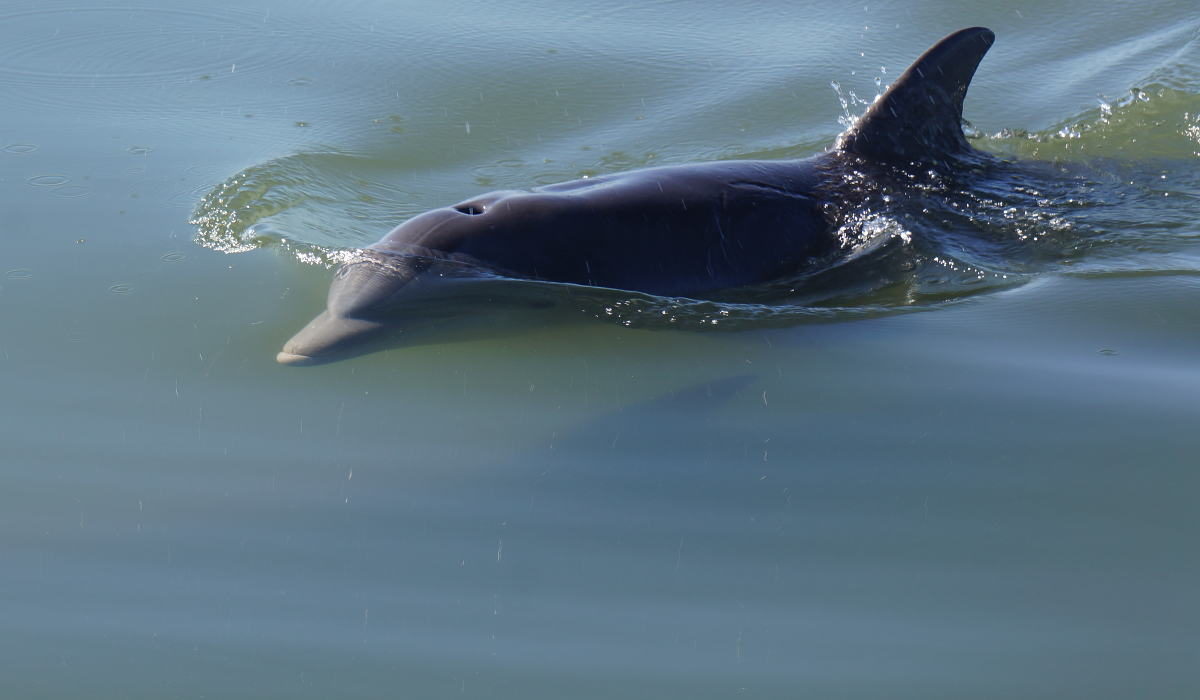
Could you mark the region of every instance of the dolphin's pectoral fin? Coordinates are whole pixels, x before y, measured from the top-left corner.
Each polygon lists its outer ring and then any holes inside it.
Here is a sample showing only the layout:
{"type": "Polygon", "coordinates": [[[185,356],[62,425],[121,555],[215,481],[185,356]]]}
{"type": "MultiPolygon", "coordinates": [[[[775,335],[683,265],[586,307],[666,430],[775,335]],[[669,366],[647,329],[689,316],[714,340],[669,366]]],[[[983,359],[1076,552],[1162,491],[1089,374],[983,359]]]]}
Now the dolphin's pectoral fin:
{"type": "Polygon", "coordinates": [[[986,28],[974,27],[956,32],[943,39],[918,58],[838,141],[839,149],[876,160],[897,163],[939,163],[951,157],[971,152],[962,131],[963,100],[978,65],[994,41],[994,34],[986,28]]]}

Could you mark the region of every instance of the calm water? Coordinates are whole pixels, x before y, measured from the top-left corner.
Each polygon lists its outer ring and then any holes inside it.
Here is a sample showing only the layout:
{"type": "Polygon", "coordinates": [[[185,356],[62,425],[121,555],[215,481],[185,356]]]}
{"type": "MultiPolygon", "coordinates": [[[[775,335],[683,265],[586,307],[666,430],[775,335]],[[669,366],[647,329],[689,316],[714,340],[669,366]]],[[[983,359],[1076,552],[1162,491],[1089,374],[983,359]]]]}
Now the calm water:
{"type": "Polygon", "coordinates": [[[49,0],[0,4],[0,212],[0,690],[9,698],[1194,698],[1200,691],[1200,510],[1200,25],[1193,2],[870,3],[841,8],[792,2],[518,3],[408,2],[84,3],[49,0]],[[1032,162],[992,191],[936,192],[935,222],[878,220],[891,245],[876,265],[809,305],[755,309],[629,298],[581,300],[577,314],[472,319],[401,348],[323,367],[278,367],[274,353],[323,304],[331,261],[415,213],[480,193],[650,165],[745,157],[800,158],[825,148],[853,114],[939,36],[968,25],[989,25],[999,37],[966,99],[977,147],[1032,162]],[[944,233],[975,221],[979,241],[944,233]]]}

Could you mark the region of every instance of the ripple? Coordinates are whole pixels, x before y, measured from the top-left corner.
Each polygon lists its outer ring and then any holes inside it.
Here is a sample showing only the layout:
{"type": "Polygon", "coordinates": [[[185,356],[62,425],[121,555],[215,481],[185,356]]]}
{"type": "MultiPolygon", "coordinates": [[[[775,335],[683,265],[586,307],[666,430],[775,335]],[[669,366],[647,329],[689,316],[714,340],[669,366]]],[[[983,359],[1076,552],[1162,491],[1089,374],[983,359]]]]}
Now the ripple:
{"type": "Polygon", "coordinates": [[[27,183],[35,186],[56,187],[63,185],[71,181],[68,177],[56,175],[44,175],[31,177],[27,179],[27,183]]]}
{"type": "MultiPolygon", "coordinates": [[[[197,202],[202,200],[205,196],[211,192],[212,188],[210,184],[196,184],[185,188],[177,190],[168,196],[168,200],[171,204],[180,206],[195,207],[197,202]]],[[[188,170],[187,174],[192,176],[194,171],[188,170]]],[[[144,166],[136,166],[142,168],[140,172],[144,172],[144,166]]]]}
{"type": "Polygon", "coordinates": [[[33,277],[33,271],[27,268],[17,268],[6,271],[6,277],[11,280],[26,280],[33,277]]]}
{"type": "Polygon", "coordinates": [[[34,81],[43,84],[92,87],[119,85],[143,85],[160,82],[164,77],[186,76],[228,68],[240,62],[246,64],[253,53],[251,43],[232,42],[227,39],[262,27],[246,15],[221,15],[181,9],[155,8],[107,8],[82,7],[32,10],[1,15],[9,40],[1,55],[0,80],[34,81]]]}
{"type": "Polygon", "coordinates": [[[118,283],[109,287],[108,291],[111,293],[121,295],[127,295],[133,293],[133,288],[131,285],[123,283],[118,283]]]}
{"type": "Polygon", "coordinates": [[[220,80],[227,76],[266,75],[309,60],[305,43],[290,36],[303,31],[289,15],[274,16],[260,11],[226,8],[212,10],[151,7],[86,7],[46,8],[0,14],[6,30],[6,43],[0,47],[0,85],[7,97],[50,107],[79,106],[94,112],[105,108],[127,110],[136,105],[140,114],[190,109],[178,92],[161,89],[174,84],[185,88],[203,79],[220,80]]]}
{"type": "Polygon", "coordinates": [[[306,153],[272,160],[238,173],[203,196],[190,222],[198,227],[197,242],[206,247],[228,253],[238,253],[273,245],[284,245],[299,255],[314,255],[324,263],[326,256],[342,248],[359,248],[374,242],[400,221],[422,211],[418,207],[398,212],[394,203],[419,199],[400,189],[391,179],[405,176],[403,169],[393,172],[385,162],[370,157],[338,153],[306,153]]]}
{"type": "Polygon", "coordinates": [[[57,187],[52,190],[52,193],[56,196],[67,198],[73,198],[85,196],[90,192],[86,187],[74,185],[57,187]]]}
{"type": "Polygon", "coordinates": [[[794,326],[798,324],[852,320],[931,310],[956,300],[928,301],[922,303],[893,304],[881,303],[855,303],[839,306],[812,306],[801,303],[789,303],[785,300],[765,298],[759,303],[726,302],[655,296],[592,288],[577,288],[568,296],[577,311],[587,317],[627,327],[644,329],[669,328],[697,331],[738,331],[753,328],[794,326]]]}
{"type": "Polygon", "coordinates": [[[164,262],[171,263],[179,262],[185,259],[186,256],[182,253],[177,251],[171,251],[164,254],[159,258],[164,262]]]}
{"type": "Polygon", "coordinates": [[[10,144],[1,149],[5,152],[12,154],[23,154],[32,152],[38,149],[37,145],[29,144],[10,144]]]}

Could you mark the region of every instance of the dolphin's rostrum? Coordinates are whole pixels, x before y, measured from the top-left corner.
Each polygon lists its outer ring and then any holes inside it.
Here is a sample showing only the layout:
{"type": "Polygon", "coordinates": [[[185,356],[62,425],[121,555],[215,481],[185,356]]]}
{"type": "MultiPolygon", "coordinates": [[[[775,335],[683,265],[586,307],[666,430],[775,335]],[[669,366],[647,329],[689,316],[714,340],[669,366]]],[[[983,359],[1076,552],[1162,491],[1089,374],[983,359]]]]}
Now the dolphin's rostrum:
{"type": "Polygon", "coordinates": [[[924,53],[827,152],[807,159],[788,161],[728,161],[653,168],[572,181],[523,191],[494,192],[411,218],[335,273],[325,310],[284,345],[277,358],[283,364],[312,364],[364,352],[405,314],[399,311],[421,303],[456,266],[508,277],[614,288],[652,294],[694,297],[764,283],[836,261],[845,251],[836,234],[851,203],[843,185],[847,172],[871,172],[871,167],[920,167],[949,173],[977,155],[964,138],[961,123],[964,96],[979,62],[995,40],[992,31],[978,27],[955,31],[924,53]]]}

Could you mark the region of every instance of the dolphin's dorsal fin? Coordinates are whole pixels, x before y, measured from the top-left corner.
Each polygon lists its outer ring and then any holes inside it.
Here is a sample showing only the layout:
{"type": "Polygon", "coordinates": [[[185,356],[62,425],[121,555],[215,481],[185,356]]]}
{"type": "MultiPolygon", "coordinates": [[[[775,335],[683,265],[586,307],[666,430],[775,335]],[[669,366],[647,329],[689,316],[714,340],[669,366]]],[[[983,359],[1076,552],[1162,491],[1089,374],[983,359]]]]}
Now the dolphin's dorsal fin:
{"type": "Polygon", "coordinates": [[[895,163],[926,162],[938,163],[953,155],[971,152],[962,131],[963,101],[970,82],[981,60],[994,42],[994,33],[985,28],[973,27],[956,32],[944,38],[918,58],[868,109],[858,122],[839,138],[836,147],[871,159],[895,163]]]}

